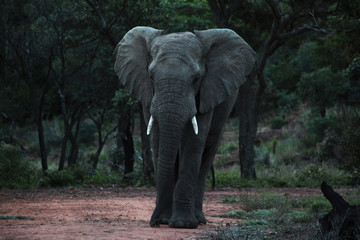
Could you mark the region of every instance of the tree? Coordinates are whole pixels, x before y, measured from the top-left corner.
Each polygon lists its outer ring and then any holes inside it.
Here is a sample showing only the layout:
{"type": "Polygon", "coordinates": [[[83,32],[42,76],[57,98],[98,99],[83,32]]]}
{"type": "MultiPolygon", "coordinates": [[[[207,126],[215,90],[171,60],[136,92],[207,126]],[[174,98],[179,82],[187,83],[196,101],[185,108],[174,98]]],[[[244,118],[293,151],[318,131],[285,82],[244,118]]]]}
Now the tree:
{"type": "Polygon", "coordinates": [[[309,104],[314,107],[317,108],[320,113],[321,117],[326,117],[326,108],[334,106],[338,101],[339,103],[340,96],[344,94],[347,84],[348,86],[346,76],[344,72],[340,72],[334,73],[330,67],[323,67],[325,68],[320,68],[313,72],[309,73],[303,73],[297,85],[298,87],[298,94],[302,99],[306,99],[309,104]]]}
{"type": "MultiPolygon", "coordinates": [[[[100,36],[111,45],[112,49],[114,49],[121,38],[127,31],[136,25],[151,21],[152,14],[151,13],[157,5],[156,1],[147,1],[139,3],[138,1],[114,1],[106,2],[94,0],[86,0],[87,7],[91,13],[90,19],[93,23],[100,36]]],[[[118,170],[118,166],[123,163],[125,164],[125,173],[133,172],[134,158],[134,147],[132,135],[134,110],[132,105],[130,106],[126,103],[129,97],[130,96],[125,96],[121,100],[118,96],[122,96],[122,90],[120,90],[116,98],[118,102],[124,102],[123,106],[118,105],[117,110],[118,114],[119,114],[117,139],[117,159],[114,159],[113,166],[113,170],[118,170]]],[[[149,138],[146,134],[142,134],[141,137],[144,148],[143,149],[144,152],[151,152],[149,144],[143,144],[149,142],[149,138]]],[[[143,154],[145,163],[152,165],[151,155],[147,154],[143,154]]],[[[141,128],[142,133],[146,131],[146,128],[141,128]]],[[[97,165],[94,161],[93,167],[97,165]]]]}
{"type": "Polygon", "coordinates": [[[239,154],[242,177],[252,179],[256,178],[254,163],[254,142],[261,110],[262,97],[267,86],[266,75],[265,77],[264,70],[270,57],[280,48],[295,37],[311,30],[319,32],[326,33],[319,24],[320,20],[329,15],[337,6],[337,1],[328,2],[322,1],[282,1],[268,0],[256,2],[248,1],[208,0],[210,6],[219,27],[231,27],[247,40],[258,52],[257,62],[247,82],[239,89],[239,110],[240,114],[239,119],[239,154]],[[242,28],[246,30],[252,29],[247,33],[241,34],[245,31],[242,28]]]}
{"type": "MultiPolygon", "coordinates": [[[[31,116],[36,124],[37,128],[42,170],[47,170],[47,152],[45,144],[43,122],[42,124],[43,114],[43,110],[45,99],[50,87],[51,64],[54,58],[52,49],[44,49],[39,40],[44,38],[41,31],[40,27],[42,23],[40,14],[34,10],[35,6],[31,3],[18,5],[11,1],[7,1],[1,4],[1,8],[4,13],[1,24],[4,29],[1,35],[2,42],[4,43],[1,58],[4,64],[3,69],[4,71],[1,80],[5,86],[8,79],[17,78],[22,79],[28,88],[28,93],[29,99],[24,98],[32,104],[31,116]],[[12,70],[16,72],[15,76],[7,75],[5,70],[12,70]],[[25,12],[25,7],[30,10],[25,12]]],[[[18,93],[13,91],[15,89],[11,82],[8,82],[12,97],[18,93]]],[[[16,116],[11,116],[11,118],[22,121],[16,116]]],[[[24,108],[22,112],[27,112],[24,108]]],[[[25,98],[20,95],[19,97],[25,98]]]]}

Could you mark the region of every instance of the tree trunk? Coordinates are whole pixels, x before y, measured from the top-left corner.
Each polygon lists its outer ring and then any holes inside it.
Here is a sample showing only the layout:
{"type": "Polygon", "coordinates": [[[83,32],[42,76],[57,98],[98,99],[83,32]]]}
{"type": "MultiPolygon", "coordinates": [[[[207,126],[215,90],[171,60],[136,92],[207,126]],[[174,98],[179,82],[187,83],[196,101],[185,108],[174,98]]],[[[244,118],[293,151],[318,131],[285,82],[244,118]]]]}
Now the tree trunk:
{"type": "Polygon", "coordinates": [[[71,144],[70,154],[68,158],[68,166],[75,165],[78,157],[79,147],[76,141],[76,136],[75,138],[71,132],[69,132],[69,137],[71,144]]]}
{"type": "Polygon", "coordinates": [[[239,157],[241,169],[241,174],[242,178],[249,179],[256,179],[255,165],[254,160],[255,153],[254,152],[254,139],[256,134],[257,124],[254,120],[254,113],[253,109],[254,105],[252,90],[253,82],[252,80],[248,80],[240,87],[238,96],[239,98],[239,157]]]}
{"type": "Polygon", "coordinates": [[[129,117],[128,122],[125,133],[125,135],[122,140],[124,148],[124,156],[125,168],[124,173],[127,174],[133,172],[134,162],[134,145],[132,135],[132,130],[131,132],[132,126],[131,121],[131,117],[129,117]]]}
{"type": "Polygon", "coordinates": [[[66,153],[66,149],[67,145],[68,137],[67,131],[65,131],[64,136],[62,142],[60,157],[58,170],[60,171],[64,169],[65,159],[66,153]]]}
{"type": "Polygon", "coordinates": [[[139,104],[140,120],[141,135],[142,149],[143,169],[144,174],[149,177],[150,177],[153,172],[154,174],[154,167],[152,161],[152,156],[150,143],[150,139],[146,132],[147,132],[147,127],[144,118],[143,110],[141,104],[139,104]]]}
{"type": "Polygon", "coordinates": [[[78,157],[79,147],[77,142],[77,138],[80,126],[80,122],[81,118],[79,117],[76,121],[76,125],[75,134],[74,136],[71,130],[71,129],[73,125],[71,125],[71,127],[69,130],[69,137],[71,144],[70,156],[68,158],[68,166],[75,165],[78,157]]]}
{"type": "Polygon", "coordinates": [[[118,130],[117,143],[117,159],[114,159],[113,164],[113,169],[117,170],[119,166],[123,164],[125,169],[124,172],[125,174],[133,172],[134,158],[134,147],[132,135],[132,120],[133,116],[131,107],[129,106],[126,110],[120,113],[118,130]]]}
{"type": "Polygon", "coordinates": [[[99,145],[97,150],[95,154],[95,156],[93,156],[91,160],[92,160],[93,164],[92,168],[95,173],[95,171],[96,169],[98,164],[100,155],[102,151],[103,147],[105,143],[105,141],[101,142],[103,141],[99,141],[99,145]]]}
{"type": "MultiPolygon", "coordinates": [[[[47,158],[47,154],[44,137],[44,131],[42,121],[41,114],[39,113],[40,116],[38,116],[36,122],[38,134],[38,138],[39,142],[40,152],[42,168],[44,171],[48,169],[47,158]]],[[[40,111],[41,113],[41,110],[40,111]]]]}
{"type": "Polygon", "coordinates": [[[62,87],[63,82],[61,79],[60,82],[59,86],[60,85],[58,93],[59,93],[62,115],[62,118],[64,126],[64,136],[62,142],[61,152],[60,157],[59,166],[58,170],[60,171],[63,170],[65,162],[66,155],[66,151],[67,143],[69,137],[68,132],[69,134],[69,125],[67,121],[67,115],[65,99],[63,88],[64,89],[63,85],[62,87]]]}
{"type": "Polygon", "coordinates": [[[121,165],[122,166],[124,164],[123,147],[122,137],[124,134],[122,131],[122,117],[120,116],[118,120],[118,130],[116,136],[116,147],[115,156],[113,160],[112,167],[112,171],[118,172],[121,165]]]}

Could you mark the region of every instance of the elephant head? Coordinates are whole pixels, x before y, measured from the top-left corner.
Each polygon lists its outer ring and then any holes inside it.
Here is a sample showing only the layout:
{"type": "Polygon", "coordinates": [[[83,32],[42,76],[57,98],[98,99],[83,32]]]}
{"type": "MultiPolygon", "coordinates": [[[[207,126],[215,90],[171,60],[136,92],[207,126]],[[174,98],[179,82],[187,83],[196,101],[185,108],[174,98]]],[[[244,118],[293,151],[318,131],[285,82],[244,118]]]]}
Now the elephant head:
{"type": "Polygon", "coordinates": [[[127,33],[118,45],[115,51],[117,56],[114,68],[122,85],[128,89],[134,97],[141,101],[145,109],[150,109],[151,117],[148,129],[149,134],[154,119],[161,125],[163,119],[165,124],[173,126],[179,125],[180,129],[191,119],[195,133],[197,133],[196,120],[195,116],[197,112],[204,113],[210,110],[230,96],[236,93],[238,88],[245,80],[253,65],[255,53],[245,41],[233,31],[228,29],[214,29],[202,31],[197,31],[193,34],[188,32],[163,35],[163,31],[148,27],[135,27],[127,33]]]}
{"type": "Polygon", "coordinates": [[[208,112],[231,96],[236,95],[239,87],[246,80],[246,76],[251,72],[254,61],[255,53],[247,43],[233,31],[228,29],[215,29],[200,31],[168,34],[163,34],[163,31],[148,27],[135,27],[127,33],[119,43],[116,50],[116,60],[114,68],[122,85],[126,87],[134,97],[141,101],[143,108],[149,113],[148,134],[154,121],[157,125],[159,130],[159,141],[157,175],[157,182],[158,188],[166,189],[170,192],[175,180],[174,173],[175,163],[183,134],[184,128],[193,128],[195,134],[202,135],[198,128],[196,116],[208,112]]]}

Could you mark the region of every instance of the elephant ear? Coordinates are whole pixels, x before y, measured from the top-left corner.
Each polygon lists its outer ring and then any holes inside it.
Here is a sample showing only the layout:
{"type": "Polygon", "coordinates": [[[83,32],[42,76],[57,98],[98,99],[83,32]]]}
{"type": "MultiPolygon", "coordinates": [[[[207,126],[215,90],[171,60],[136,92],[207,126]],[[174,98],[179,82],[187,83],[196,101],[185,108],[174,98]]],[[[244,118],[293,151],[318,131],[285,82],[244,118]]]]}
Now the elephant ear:
{"type": "Polygon", "coordinates": [[[202,43],[203,44],[206,58],[206,73],[202,81],[200,88],[200,104],[199,111],[203,113],[210,110],[227,99],[229,96],[237,94],[239,86],[245,82],[246,76],[251,73],[255,60],[255,53],[251,47],[238,35],[233,31],[229,29],[209,29],[211,30],[195,31],[195,34],[202,43]]]}
{"type": "Polygon", "coordinates": [[[162,30],[160,30],[148,27],[135,27],[128,32],[118,44],[115,50],[116,58],[114,69],[122,85],[130,91],[131,95],[140,101],[145,107],[149,108],[153,94],[151,80],[148,73],[149,51],[152,41],[158,36],[162,34],[162,30]]]}

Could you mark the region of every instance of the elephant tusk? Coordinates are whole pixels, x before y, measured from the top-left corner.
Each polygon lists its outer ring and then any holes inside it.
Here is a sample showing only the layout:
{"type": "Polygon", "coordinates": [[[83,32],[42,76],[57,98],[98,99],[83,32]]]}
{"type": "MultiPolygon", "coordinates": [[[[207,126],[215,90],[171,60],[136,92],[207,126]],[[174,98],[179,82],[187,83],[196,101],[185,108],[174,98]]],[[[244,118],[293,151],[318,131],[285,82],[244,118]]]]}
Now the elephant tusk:
{"type": "Polygon", "coordinates": [[[195,115],[192,119],[192,123],[194,131],[197,136],[198,133],[198,126],[197,121],[195,115]]]}
{"type": "Polygon", "coordinates": [[[153,116],[151,115],[148,125],[147,130],[147,135],[150,135],[151,130],[154,120],[153,116]]]}

